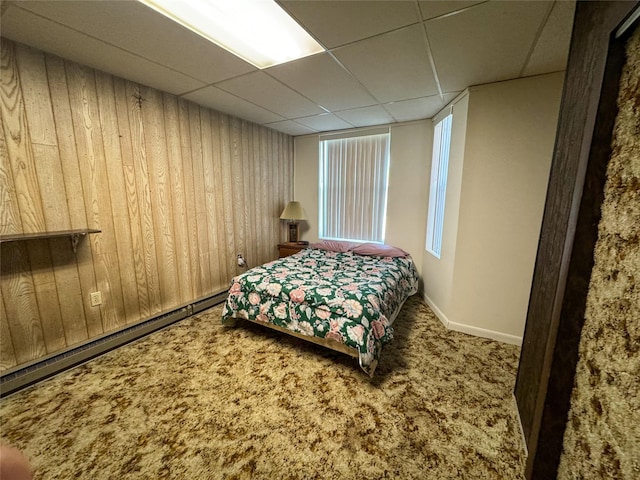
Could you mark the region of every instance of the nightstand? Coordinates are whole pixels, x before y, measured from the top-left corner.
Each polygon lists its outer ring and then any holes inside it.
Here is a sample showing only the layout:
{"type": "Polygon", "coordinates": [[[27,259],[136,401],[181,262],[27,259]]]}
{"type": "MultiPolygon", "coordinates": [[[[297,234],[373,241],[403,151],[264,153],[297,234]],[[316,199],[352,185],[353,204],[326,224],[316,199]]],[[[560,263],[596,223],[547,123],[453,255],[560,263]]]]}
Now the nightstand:
{"type": "Polygon", "coordinates": [[[279,258],[287,257],[296,253],[306,248],[309,245],[301,245],[295,242],[283,242],[285,243],[278,244],[279,258]]]}

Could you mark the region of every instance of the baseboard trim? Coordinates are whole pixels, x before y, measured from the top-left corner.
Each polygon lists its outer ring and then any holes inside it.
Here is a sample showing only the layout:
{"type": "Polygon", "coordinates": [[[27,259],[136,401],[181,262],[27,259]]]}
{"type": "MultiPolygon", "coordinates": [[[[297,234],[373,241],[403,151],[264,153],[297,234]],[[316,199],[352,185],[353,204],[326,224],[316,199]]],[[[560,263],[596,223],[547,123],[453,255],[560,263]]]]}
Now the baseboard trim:
{"type": "Polygon", "coordinates": [[[476,336],[496,340],[505,343],[520,346],[522,345],[522,337],[518,337],[500,332],[485,329],[454,322],[449,322],[448,328],[452,330],[476,336]]]}
{"type": "Polygon", "coordinates": [[[3,372],[0,378],[0,397],[4,397],[71,368],[79,365],[119,347],[159,330],[201,311],[223,302],[228,294],[224,291],[213,295],[197,299],[190,303],[181,305],[135,324],[93,339],[87,342],[28,363],[3,372]]]}
{"type": "Polygon", "coordinates": [[[505,343],[520,346],[522,345],[522,337],[520,337],[500,332],[450,321],[446,316],[423,291],[423,298],[427,304],[442,323],[448,329],[476,336],[496,340],[505,343]]]}
{"type": "Polygon", "coordinates": [[[450,322],[446,316],[428,296],[427,294],[423,292],[423,299],[441,322],[448,330],[450,322]]]}

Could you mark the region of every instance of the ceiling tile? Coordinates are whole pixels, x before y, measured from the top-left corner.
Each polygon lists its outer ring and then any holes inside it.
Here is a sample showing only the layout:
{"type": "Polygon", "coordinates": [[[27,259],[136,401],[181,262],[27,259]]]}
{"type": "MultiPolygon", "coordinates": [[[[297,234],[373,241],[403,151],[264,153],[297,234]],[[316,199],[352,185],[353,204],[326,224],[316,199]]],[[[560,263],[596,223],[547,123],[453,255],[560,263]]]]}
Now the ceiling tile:
{"type": "Polygon", "coordinates": [[[56,2],[48,1],[32,1],[20,3],[20,7],[51,19],[78,31],[148,59],[161,65],[171,65],[172,68],[206,83],[212,83],[233,77],[256,70],[253,66],[177,23],[161,15],[138,1],[85,1],[56,2]]]}
{"type": "Polygon", "coordinates": [[[154,63],[59,24],[12,5],[2,14],[2,35],[9,39],[53,53],[63,58],[145,85],[177,95],[202,87],[204,83],[179,72],[154,63]]]}
{"type": "Polygon", "coordinates": [[[335,112],[337,116],[357,127],[394,123],[394,120],[382,106],[375,105],[377,106],[366,107],[339,112],[335,112]]]}
{"type": "Polygon", "coordinates": [[[460,92],[445,94],[444,99],[438,95],[396,102],[388,103],[384,105],[386,109],[398,122],[416,120],[431,118],[435,115],[460,92]]]}
{"type": "Polygon", "coordinates": [[[304,135],[313,133],[317,132],[317,130],[309,128],[291,120],[284,121],[265,124],[265,126],[279,131],[293,136],[304,135]]]}
{"type": "Polygon", "coordinates": [[[409,25],[419,21],[414,2],[402,1],[303,1],[296,0],[285,1],[280,2],[289,13],[322,43],[327,48],[333,48],[409,25]]]}
{"type": "Polygon", "coordinates": [[[343,68],[328,53],[324,53],[284,64],[266,70],[268,74],[273,76],[313,101],[331,111],[367,106],[377,103],[375,99],[343,68]]]}
{"type": "Polygon", "coordinates": [[[182,97],[186,99],[221,112],[227,113],[256,123],[261,124],[285,120],[283,117],[253,104],[224,91],[213,86],[209,86],[189,93],[182,97]]]}
{"type": "Polygon", "coordinates": [[[338,49],[334,53],[341,63],[382,103],[434,95],[439,93],[433,75],[426,51],[426,45],[421,24],[369,39],[338,49]]]}
{"type": "Polygon", "coordinates": [[[287,118],[294,118],[323,113],[326,111],[312,102],[263,72],[258,71],[216,84],[216,86],[226,91],[287,118]]]}
{"type": "Polygon", "coordinates": [[[135,0],[121,1],[116,0],[22,1],[1,0],[2,4],[1,33],[7,38],[138,83],[185,97],[206,106],[295,135],[306,130],[335,130],[429,117],[459,91],[470,86],[561,70],[565,65],[575,1],[424,1],[420,0],[328,1],[284,0],[279,2],[332,51],[261,71],[158,14],[135,0]],[[438,70],[439,86],[434,77],[432,65],[438,70]],[[430,62],[429,44],[434,57],[430,62]],[[437,95],[445,92],[444,100],[437,95]]]}
{"type": "Polygon", "coordinates": [[[334,114],[326,113],[324,114],[301,118],[296,119],[296,122],[307,126],[315,130],[320,131],[339,130],[353,127],[353,125],[337,117],[334,114]]]}
{"type": "Polygon", "coordinates": [[[463,1],[461,0],[456,0],[436,1],[430,0],[428,1],[418,1],[421,13],[423,19],[429,19],[454,12],[488,0],[463,1]]]}
{"type": "Polygon", "coordinates": [[[498,81],[513,78],[517,78],[525,62],[538,30],[551,3],[534,1],[488,2],[454,15],[437,18],[426,22],[427,32],[442,90],[448,92],[462,90],[468,86],[498,81]]]}
{"type": "Polygon", "coordinates": [[[575,7],[575,1],[564,1],[562,2],[556,2],[524,70],[523,74],[527,76],[565,70],[567,62],[572,30],[573,18],[575,7]]]}

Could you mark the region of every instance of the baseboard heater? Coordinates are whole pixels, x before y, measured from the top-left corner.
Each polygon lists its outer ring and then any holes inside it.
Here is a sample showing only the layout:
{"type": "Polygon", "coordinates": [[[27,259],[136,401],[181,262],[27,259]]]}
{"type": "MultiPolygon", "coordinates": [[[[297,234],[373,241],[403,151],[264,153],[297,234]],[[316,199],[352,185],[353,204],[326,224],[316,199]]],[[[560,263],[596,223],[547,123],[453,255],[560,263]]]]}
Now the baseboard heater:
{"type": "Polygon", "coordinates": [[[0,378],[0,397],[3,397],[110,351],[206,309],[221,303],[226,299],[227,291],[198,299],[190,303],[181,305],[135,324],[90,340],[84,343],[3,372],[0,378]]]}

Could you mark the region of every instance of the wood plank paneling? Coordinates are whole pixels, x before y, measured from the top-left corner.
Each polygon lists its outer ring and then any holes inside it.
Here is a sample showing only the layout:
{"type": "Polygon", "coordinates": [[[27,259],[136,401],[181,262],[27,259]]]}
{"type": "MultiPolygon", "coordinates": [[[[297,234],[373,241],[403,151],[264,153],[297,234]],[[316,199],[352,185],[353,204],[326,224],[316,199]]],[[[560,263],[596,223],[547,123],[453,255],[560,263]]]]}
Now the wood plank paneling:
{"type": "Polygon", "coordinates": [[[236,265],[236,254],[242,252],[252,266],[274,259],[284,231],[278,216],[291,194],[293,142],[290,137],[160,92],[3,39],[2,46],[0,152],[0,234],[22,233],[73,228],[98,228],[102,232],[82,239],[74,253],[67,238],[2,244],[0,271],[0,350],[0,372],[146,319],[158,313],[228,288],[230,278],[241,271],[236,265]],[[90,293],[101,291],[103,304],[91,307],[90,293]]]}
{"type": "MultiPolygon", "coordinates": [[[[20,78],[32,78],[33,82],[22,85],[24,103],[36,174],[42,202],[42,211],[45,221],[45,228],[50,231],[71,229],[58,147],[55,125],[43,53],[29,48],[20,47],[16,62],[20,78]]],[[[33,281],[45,345],[47,352],[54,352],[64,348],[67,344],[63,325],[59,298],[51,254],[46,240],[27,243],[31,270],[37,272],[33,277],[33,281]]]]}
{"type": "Polygon", "coordinates": [[[0,250],[0,264],[2,268],[2,275],[0,279],[0,287],[7,317],[7,321],[18,365],[43,356],[47,353],[44,340],[33,280],[30,274],[30,266],[26,246],[20,242],[9,244],[4,244],[0,250]]]}
{"type": "Polygon", "coordinates": [[[17,58],[17,67],[20,78],[30,77],[32,82],[21,83],[22,91],[25,104],[30,131],[29,132],[31,143],[35,144],[57,146],[57,140],[49,92],[49,87],[45,67],[45,57],[44,53],[31,48],[19,46],[20,54],[17,58]]]}
{"type": "Polygon", "coordinates": [[[5,140],[3,122],[0,122],[0,156],[3,160],[0,164],[0,235],[5,235],[18,233],[23,231],[16,194],[13,178],[9,162],[4,160],[8,158],[8,152],[5,140]]]}
{"type": "Polygon", "coordinates": [[[2,295],[0,295],[0,370],[5,370],[14,366],[17,364],[10,331],[9,328],[7,316],[2,295]]]}
{"type": "MultiPolygon", "coordinates": [[[[252,175],[250,167],[250,163],[252,163],[251,128],[249,122],[243,121],[241,130],[242,150],[242,159],[242,195],[243,199],[250,199],[253,193],[251,190],[252,179],[252,175]]],[[[255,223],[252,221],[254,212],[253,205],[245,201],[243,207],[243,214],[245,238],[251,235],[252,231],[255,227],[255,223]]],[[[254,255],[252,255],[254,243],[246,239],[243,249],[247,259],[253,261],[254,255]]]]}
{"type": "Polygon", "coordinates": [[[212,176],[214,197],[216,200],[213,204],[217,228],[213,231],[216,236],[217,250],[217,260],[219,267],[219,284],[221,289],[227,285],[228,279],[232,275],[229,270],[230,259],[236,257],[225,240],[224,209],[223,201],[221,201],[222,191],[222,166],[220,150],[220,136],[221,132],[220,117],[222,116],[212,111],[211,122],[211,136],[216,139],[212,147],[212,176]]]}
{"type": "Polygon", "coordinates": [[[254,238],[255,239],[254,246],[253,257],[250,264],[263,263],[258,261],[262,258],[263,239],[261,209],[262,211],[261,203],[263,187],[261,180],[261,141],[260,130],[256,125],[252,132],[253,140],[253,173],[252,177],[253,183],[253,203],[252,207],[255,211],[254,224],[255,233],[254,238]]]}
{"type": "Polygon", "coordinates": [[[125,324],[138,320],[140,315],[135,266],[131,235],[131,230],[127,205],[122,199],[126,198],[126,188],[119,136],[119,131],[112,77],[98,72],[96,76],[96,82],[102,139],[105,156],[105,161],[109,166],[106,170],[108,187],[110,198],[118,263],[117,267],[119,275],[122,294],[124,314],[123,319],[125,324]]]}
{"type": "Polygon", "coordinates": [[[1,52],[0,61],[0,112],[4,131],[8,162],[1,162],[10,166],[16,194],[16,198],[22,224],[21,231],[11,233],[31,233],[45,230],[45,225],[38,183],[31,146],[22,96],[22,90],[16,65],[14,44],[4,41],[0,45],[1,52]]]}
{"type": "MultiPolygon", "coordinates": [[[[60,252],[52,258],[57,267],[54,271],[57,285],[66,285],[58,293],[67,338],[69,344],[74,345],[88,338],[89,333],[87,329],[89,325],[93,326],[93,331],[98,332],[101,328],[100,310],[90,306],[89,295],[96,287],[95,271],[88,242],[83,241],[74,258],[69,256],[68,244],[56,243],[51,244],[66,248],[64,252],[60,252]],[[78,305],[76,295],[80,294],[80,305],[78,305]]],[[[65,65],[62,59],[52,56],[46,56],[45,61],[50,95],[56,129],[57,143],[61,162],[63,187],[66,194],[66,204],[68,209],[71,228],[86,228],[87,218],[77,150],[72,128],[72,120],[65,65]]]]}
{"type": "Polygon", "coordinates": [[[78,156],[75,143],[75,139],[70,128],[72,124],[71,114],[64,61],[58,57],[47,56],[45,60],[54,121],[56,128],[57,143],[61,164],[63,189],[65,193],[67,209],[69,213],[70,228],[85,228],[87,224],[86,212],[82,189],[78,156]]]}
{"type": "Polygon", "coordinates": [[[189,106],[189,118],[191,149],[191,153],[193,177],[194,215],[197,233],[198,253],[195,259],[197,267],[195,274],[199,277],[200,288],[196,295],[201,296],[211,288],[211,274],[209,266],[208,235],[206,217],[205,194],[203,162],[203,149],[200,116],[200,107],[191,103],[189,106]]]}
{"type": "Polygon", "coordinates": [[[69,246],[69,239],[65,237],[49,239],[52,265],[56,286],[65,286],[58,288],[58,298],[66,346],[76,345],[84,341],[89,337],[85,320],[81,280],[77,266],[77,257],[69,246]]]}
{"type": "MultiPolygon", "coordinates": [[[[138,300],[140,317],[145,318],[151,316],[151,311],[146,272],[144,265],[145,258],[138,196],[136,186],[136,177],[133,156],[131,132],[129,121],[129,104],[127,97],[125,81],[115,77],[114,82],[114,91],[116,99],[116,112],[118,124],[118,135],[120,142],[121,156],[125,193],[119,200],[125,204],[127,209],[133,259],[133,271],[138,300]]],[[[123,281],[123,290],[127,287],[123,281]]],[[[132,318],[128,323],[135,322],[132,318]]],[[[127,271],[126,267],[122,270],[127,271]]]]}
{"type": "Polygon", "coordinates": [[[144,138],[144,128],[141,111],[144,100],[137,85],[127,81],[126,88],[126,94],[128,103],[129,125],[131,130],[132,156],[135,173],[137,198],[139,203],[138,208],[142,219],[140,224],[144,257],[143,266],[146,276],[150,315],[160,312],[162,308],[158,275],[158,271],[153,224],[153,216],[148,172],[146,148],[144,138]]]}
{"type": "Polygon", "coordinates": [[[117,252],[113,218],[106,171],[107,169],[103,145],[96,90],[95,73],[92,69],[67,62],[66,68],[73,127],[78,155],[87,215],[87,227],[103,230],[100,234],[89,236],[96,278],[96,290],[103,292],[103,304],[99,307],[101,323],[89,326],[91,335],[113,330],[124,325],[124,311],[119,266],[113,259],[117,252]]]}
{"type": "MultiPolygon", "coordinates": [[[[185,193],[185,182],[183,172],[183,164],[181,142],[181,129],[167,128],[166,133],[166,140],[168,159],[169,176],[172,185],[173,227],[175,242],[175,257],[177,269],[178,291],[180,298],[194,298],[192,284],[190,280],[191,272],[191,262],[188,238],[187,212],[185,193]]],[[[165,93],[162,98],[165,121],[165,125],[178,125],[179,119],[177,97],[165,93]]]]}
{"type": "Polygon", "coordinates": [[[23,85],[23,97],[37,176],[46,228],[50,230],[66,230],[71,228],[60,160],[50,94],[43,53],[29,48],[20,48],[20,55],[17,61],[19,76],[33,78],[33,82],[23,85]]]}
{"type": "MultiPolygon", "coordinates": [[[[202,289],[202,284],[201,277],[199,273],[199,264],[198,235],[196,217],[194,177],[193,170],[193,164],[191,152],[191,135],[190,130],[189,103],[182,99],[178,101],[179,108],[178,115],[179,128],[181,140],[183,185],[185,197],[186,232],[188,239],[188,250],[190,266],[189,273],[189,277],[191,284],[191,296],[194,297],[200,296],[202,289]]],[[[179,164],[176,168],[180,168],[179,164]]]]}
{"type": "MultiPolygon", "coordinates": [[[[259,202],[261,206],[260,213],[260,223],[259,228],[262,238],[270,238],[272,235],[271,227],[272,223],[268,215],[270,204],[269,188],[268,179],[269,164],[261,160],[269,158],[268,141],[268,131],[261,128],[260,137],[260,176],[259,178],[260,190],[256,192],[256,197],[259,197],[259,202]]],[[[261,248],[261,253],[258,261],[261,263],[264,259],[269,257],[270,247],[266,242],[262,241],[258,244],[261,248]]]]}
{"type": "MultiPolygon", "coordinates": [[[[213,174],[213,151],[214,145],[212,135],[211,112],[207,109],[200,109],[200,115],[202,143],[202,162],[204,189],[204,212],[206,220],[206,225],[210,226],[217,225],[217,221],[215,213],[215,203],[216,201],[213,174]]],[[[215,290],[220,290],[222,286],[220,278],[220,268],[218,258],[218,244],[216,231],[212,228],[206,228],[206,234],[208,249],[208,255],[209,267],[211,274],[211,287],[215,290]]]]}
{"type": "Polygon", "coordinates": [[[219,134],[221,169],[222,197],[218,199],[222,202],[223,214],[223,218],[221,222],[225,237],[225,244],[233,256],[232,258],[228,259],[228,271],[232,278],[237,273],[236,266],[236,255],[241,252],[237,249],[235,243],[234,224],[233,201],[233,185],[231,165],[230,130],[228,116],[221,116],[219,124],[219,134]]]}
{"type": "Polygon", "coordinates": [[[143,106],[141,110],[144,126],[144,138],[146,145],[150,201],[153,206],[152,215],[153,235],[155,242],[161,305],[176,305],[178,301],[175,279],[177,278],[172,211],[172,203],[166,147],[161,92],[148,88],[144,88],[140,90],[143,106]]]}
{"type": "Polygon", "coordinates": [[[242,121],[238,119],[232,118],[230,122],[231,167],[232,180],[233,216],[235,247],[238,252],[246,251],[245,232],[245,210],[243,200],[242,151],[241,126],[242,121]]]}
{"type": "Polygon", "coordinates": [[[59,301],[57,293],[57,286],[52,266],[51,252],[48,247],[48,240],[43,239],[26,243],[30,269],[34,274],[32,278],[39,313],[39,317],[46,349],[48,353],[54,352],[66,346],[59,301]]]}

